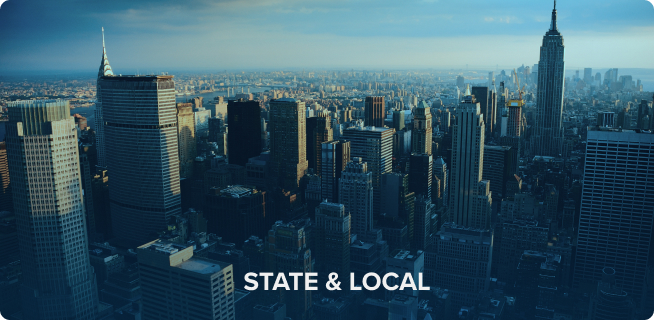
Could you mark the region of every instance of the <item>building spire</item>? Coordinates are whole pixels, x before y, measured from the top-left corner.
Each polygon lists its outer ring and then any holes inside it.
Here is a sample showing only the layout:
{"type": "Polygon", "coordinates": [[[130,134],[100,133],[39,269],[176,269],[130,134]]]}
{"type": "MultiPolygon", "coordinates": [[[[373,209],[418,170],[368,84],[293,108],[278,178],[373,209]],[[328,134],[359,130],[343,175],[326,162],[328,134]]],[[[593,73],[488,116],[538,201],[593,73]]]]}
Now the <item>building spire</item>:
{"type": "Polygon", "coordinates": [[[105,43],[104,33],[104,29],[102,26],[102,35],[103,49],[101,63],[99,70],[98,77],[99,78],[103,76],[113,76],[114,74],[110,65],[108,59],[106,52],[105,43]]]}
{"type": "Polygon", "coordinates": [[[557,17],[556,4],[556,0],[554,0],[554,8],[552,12],[552,19],[551,24],[550,31],[554,31],[558,30],[557,25],[557,17]]]}

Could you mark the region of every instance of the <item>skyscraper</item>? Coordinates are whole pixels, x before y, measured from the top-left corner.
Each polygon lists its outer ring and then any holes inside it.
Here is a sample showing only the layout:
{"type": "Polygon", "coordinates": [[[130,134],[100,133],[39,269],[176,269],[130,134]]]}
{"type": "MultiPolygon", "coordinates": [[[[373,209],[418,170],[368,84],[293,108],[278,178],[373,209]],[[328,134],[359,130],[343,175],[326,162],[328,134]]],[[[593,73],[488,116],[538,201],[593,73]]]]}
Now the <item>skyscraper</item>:
{"type": "Polygon", "coordinates": [[[578,288],[602,279],[602,268],[607,267],[615,269],[616,284],[629,294],[638,306],[644,303],[644,290],[648,269],[648,256],[651,250],[652,232],[654,225],[654,198],[650,195],[654,194],[654,152],[654,134],[646,133],[605,131],[589,131],[586,146],[586,157],[579,223],[578,242],[574,270],[573,286],[578,288]]]}
{"type": "Polygon", "coordinates": [[[367,163],[363,162],[361,158],[352,158],[345,168],[339,182],[339,203],[344,205],[346,212],[351,215],[351,232],[362,235],[373,229],[373,188],[372,173],[368,170],[367,163]]]}
{"type": "Polygon", "coordinates": [[[104,32],[104,28],[102,28],[103,48],[102,56],[96,84],[96,97],[95,120],[96,142],[96,146],[98,162],[98,166],[102,167],[106,167],[105,156],[104,126],[102,102],[102,97],[100,83],[100,79],[105,76],[114,76],[113,72],[108,60],[105,47],[104,32]]]}
{"type": "Polygon", "coordinates": [[[99,82],[101,91],[105,133],[107,168],[111,175],[110,192],[113,231],[115,236],[127,245],[140,245],[157,238],[155,233],[164,229],[168,218],[173,215],[181,213],[181,202],[179,177],[177,118],[175,100],[175,84],[172,76],[122,76],[102,77],[99,82]]]}
{"type": "Polygon", "coordinates": [[[11,196],[10,181],[9,170],[7,158],[7,149],[6,142],[2,141],[0,144],[0,211],[13,211],[12,194],[11,196]]]}
{"type": "Polygon", "coordinates": [[[237,185],[232,185],[224,188],[212,188],[209,193],[205,195],[205,199],[204,214],[208,221],[208,232],[216,234],[220,236],[226,241],[233,243],[241,243],[253,235],[259,237],[263,237],[270,225],[266,215],[266,193],[249,187],[237,185]]]}
{"type": "Polygon", "coordinates": [[[350,160],[350,141],[330,141],[322,144],[321,169],[321,199],[325,199],[329,202],[337,203],[339,200],[339,180],[343,171],[350,160]]]}
{"type": "Polygon", "coordinates": [[[492,110],[489,109],[489,87],[483,86],[473,86],[471,89],[471,93],[475,98],[478,103],[480,103],[480,110],[483,116],[484,123],[486,127],[487,133],[490,133],[490,129],[493,127],[489,124],[491,123],[492,115],[491,117],[492,110]]]}
{"type": "Polygon", "coordinates": [[[518,157],[517,150],[509,146],[484,146],[484,157],[482,179],[490,181],[490,188],[493,198],[499,200],[506,196],[506,189],[507,183],[510,179],[514,179],[514,175],[517,173],[518,165],[518,157]]]}
{"type": "MultiPolygon", "coordinates": [[[[357,126],[348,128],[343,131],[343,138],[350,141],[350,151],[351,157],[361,157],[362,161],[367,163],[368,171],[372,173],[374,193],[374,203],[379,204],[381,200],[380,196],[381,174],[392,171],[392,149],[394,129],[375,127],[364,127],[357,126]]],[[[380,214],[380,207],[376,206],[374,209],[375,214],[380,214]]]]}
{"type": "Polygon", "coordinates": [[[540,58],[538,66],[538,84],[536,108],[536,112],[533,141],[533,154],[544,156],[558,156],[563,153],[563,148],[564,132],[562,124],[562,118],[564,87],[564,43],[563,38],[559,32],[557,26],[557,14],[556,7],[553,9],[550,30],[545,34],[540,51],[540,58]]]}
{"type": "Polygon", "coordinates": [[[262,149],[261,140],[261,109],[259,101],[239,99],[240,100],[231,100],[228,102],[227,113],[229,133],[227,138],[228,144],[229,163],[244,166],[247,164],[249,158],[255,157],[260,154],[262,149]]]}
{"type": "Polygon", "coordinates": [[[382,127],[384,126],[385,112],[384,96],[379,96],[377,97],[366,97],[365,102],[364,111],[365,113],[364,126],[382,127]]]}
{"type": "Polygon", "coordinates": [[[13,191],[13,199],[18,231],[20,255],[23,278],[20,291],[24,319],[95,319],[98,304],[95,277],[89,261],[88,246],[76,130],[68,102],[59,100],[32,100],[26,101],[8,102],[9,122],[7,126],[7,153],[13,191]]]}
{"type": "Polygon", "coordinates": [[[433,169],[433,159],[431,155],[414,153],[410,156],[409,165],[409,191],[413,192],[417,195],[421,194],[431,199],[432,193],[433,169]]]}
{"type": "Polygon", "coordinates": [[[300,180],[304,175],[308,167],[308,162],[306,156],[306,128],[305,103],[289,98],[283,98],[281,99],[271,100],[270,105],[269,121],[270,143],[270,150],[272,158],[272,168],[271,173],[276,182],[275,184],[287,190],[293,190],[297,188],[300,180]]]}
{"type": "Polygon", "coordinates": [[[137,253],[141,278],[142,302],[142,316],[144,320],[189,319],[235,320],[234,294],[234,278],[232,265],[227,263],[193,256],[194,247],[160,240],[156,240],[139,247],[137,253]]]}
{"type": "Polygon", "coordinates": [[[412,146],[411,152],[414,153],[431,155],[432,151],[432,117],[429,106],[427,105],[425,101],[421,101],[415,109],[414,116],[414,125],[412,131],[412,136],[411,140],[412,146]]]}
{"type": "MultiPolygon", "coordinates": [[[[306,220],[298,220],[284,224],[280,221],[274,224],[268,234],[265,246],[265,270],[269,272],[298,272],[302,273],[313,272],[312,252],[307,245],[306,220]]],[[[287,305],[287,315],[293,319],[304,320],[312,319],[312,292],[308,290],[301,284],[298,289],[289,291],[280,289],[272,292],[279,295],[279,300],[287,305]]]]}
{"type": "Polygon", "coordinates": [[[344,205],[336,203],[322,202],[316,209],[315,217],[316,233],[316,245],[315,256],[317,263],[317,272],[321,273],[325,276],[332,272],[336,272],[343,283],[349,283],[350,269],[350,238],[351,218],[350,214],[346,212],[344,205]]]}
{"type": "Polygon", "coordinates": [[[452,156],[450,174],[450,219],[460,226],[482,229],[490,228],[490,207],[491,203],[489,186],[489,182],[482,179],[484,155],[485,127],[480,110],[480,104],[476,102],[468,89],[463,101],[457,108],[456,121],[453,128],[452,156]]]}
{"type": "Polygon", "coordinates": [[[318,112],[318,114],[314,117],[307,118],[306,133],[306,137],[307,141],[306,146],[306,151],[308,164],[308,168],[313,169],[316,174],[321,175],[322,171],[321,167],[322,159],[322,143],[334,140],[333,139],[333,131],[331,125],[331,119],[328,113],[324,112],[318,112]]]}
{"type": "Polygon", "coordinates": [[[193,164],[197,154],[197,149],[195,137],[194,115],[191,103],[177,103],[178,142],[180,171],[180,178],[191,178],[193,175],[193,164]]]}

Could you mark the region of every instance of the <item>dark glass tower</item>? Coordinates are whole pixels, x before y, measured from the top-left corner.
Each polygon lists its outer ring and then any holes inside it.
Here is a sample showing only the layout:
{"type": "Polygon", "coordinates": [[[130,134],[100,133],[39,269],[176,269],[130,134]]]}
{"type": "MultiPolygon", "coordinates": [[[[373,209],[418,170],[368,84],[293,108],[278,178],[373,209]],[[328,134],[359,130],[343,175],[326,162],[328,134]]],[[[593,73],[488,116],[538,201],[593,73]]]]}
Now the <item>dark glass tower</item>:
{"type": "Polygon", "coordinates": [[[105,76],[100,79],[99,86],[101,90],[104,124],[106,160],[111,179],[109,184],[112,220],[114,235],[126,245],[142,245],[157,238],[156,232],[163,230],[170,216],[181,213],[181,203],[178,152],[177,109],[175,103],[175,84],[172,76],[105,76]]]}
{"type": "Polygon", "coordinates": [[[243,99],[231,100],[228,103],[228,113],[227,111],[229,135],[228,136],[228,147],[229,163],[238,165],[245,166],[249,158],[255,157],[260,154],[262,149],[261,142],[261,109],[258,101],[252,100],[248,101],[243,99]]]}
{"type": "Polygon", "coordinates": [[[384,127],[385,107],[384,97],[370,97],[366,97],[365,102],[365,110],[364,108],[365,115],[364,124],[365,126],[384,127]]]}
{"type": "Polygon", "coordinates": [[[564,134],[562,123],[562,117],[564,86],[564,44],[562,35],[558,31],[556,18],[557,20],[556,1],[552,15],[551,27],[544,37],[540,52],[540,58],[538,66],[538,83],[535,125],[533,152],[536,155],[547,156],[557,156],[562,153],[564,134]]]}

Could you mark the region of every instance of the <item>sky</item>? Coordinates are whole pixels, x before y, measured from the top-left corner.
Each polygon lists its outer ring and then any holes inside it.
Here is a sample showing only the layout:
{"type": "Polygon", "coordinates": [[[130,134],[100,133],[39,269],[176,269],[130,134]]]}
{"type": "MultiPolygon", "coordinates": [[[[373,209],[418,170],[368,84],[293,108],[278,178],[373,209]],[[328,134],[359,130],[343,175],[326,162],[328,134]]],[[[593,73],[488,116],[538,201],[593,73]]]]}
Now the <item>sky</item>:
{"type": "MultiPolygon", "coordinates": [[[[97,71],[102,51],[101,27],[105,28],[106,47],[110,63],[115,73],[128,74],[181,70],[213,72],[227,70],[315,68],[372,69],[417,69],[426,68],[491,70],[537,63],[543,35],[549,29],[553,2],[548,0],[283,0],[9,0],[0,7],[0,75],[26,72],[97,71]]],[[[564,38],[566,69],[585,68],[654,68],[654,40],[654,7],[647,0],[564,0],[557,3],[559,29],[564,38]]]]}

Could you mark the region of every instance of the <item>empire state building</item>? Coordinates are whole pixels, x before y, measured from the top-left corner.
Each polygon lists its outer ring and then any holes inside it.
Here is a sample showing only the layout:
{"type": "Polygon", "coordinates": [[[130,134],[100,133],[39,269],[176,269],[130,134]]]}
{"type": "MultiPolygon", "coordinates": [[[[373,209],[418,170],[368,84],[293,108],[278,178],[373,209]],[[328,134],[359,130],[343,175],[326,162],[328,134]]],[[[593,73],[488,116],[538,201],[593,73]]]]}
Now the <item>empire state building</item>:
{"type": "Polygon", "coordinates": [[[556,2],[555,0],[551,24],[550,28],[544,36],[542,45],[540,49],[540,60],[538,65],[537,112],[535,121],[534,146],[533,151],[534,155],[548,156],[558,156],[563,153],[564,130],[562,124],[562,115],[564,88],[564,47],[563,38],[557,27],[557,19],[556,2]]]}

